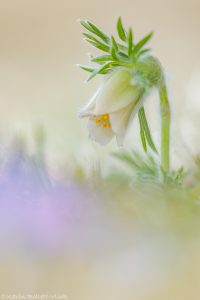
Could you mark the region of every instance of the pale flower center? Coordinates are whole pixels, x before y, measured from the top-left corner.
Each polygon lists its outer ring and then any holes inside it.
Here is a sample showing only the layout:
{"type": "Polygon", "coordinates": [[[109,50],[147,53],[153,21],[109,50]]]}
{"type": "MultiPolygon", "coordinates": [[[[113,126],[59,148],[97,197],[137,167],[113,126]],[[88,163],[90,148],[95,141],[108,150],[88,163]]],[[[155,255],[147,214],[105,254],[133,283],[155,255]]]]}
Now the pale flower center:
{"type": "Polygon", "coordinates": [[[96,125],[99,126],[103,127],[104,128],[111,128],[111,124],[110,121],[109,116],[108,114],[105,114],[101,115],[94,115],[89,118],[94,121],[95,121],[96,125]]]}

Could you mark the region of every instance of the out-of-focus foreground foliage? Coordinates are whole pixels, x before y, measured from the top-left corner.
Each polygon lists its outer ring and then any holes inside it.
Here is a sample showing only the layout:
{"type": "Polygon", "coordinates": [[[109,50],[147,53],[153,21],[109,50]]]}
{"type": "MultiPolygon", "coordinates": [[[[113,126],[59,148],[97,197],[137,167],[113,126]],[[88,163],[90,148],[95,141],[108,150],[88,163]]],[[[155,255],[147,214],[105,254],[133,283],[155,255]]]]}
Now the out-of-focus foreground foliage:
{"type": "Polygon", "coordinates": [[[109,174],[103,175],[100,168],[89,175],[80,164],[76,164],[68,170],[68,164],[65,165],[66,175],[59,178],[52,173],[45,156],[45,135],[40,127],[35,134],[36,149],[35,154],[29,154],[23,137],[17,137],[7,151],[1,157],[0,180],[0,258],[1,266],[0,274],[1,284],[0,293],[54,293],[60,291],[67,294],[70,299],[109,299],[167,299],[199,299],[200,295],[199,281],[200,275],[199,261],[200,233],[200,167],[199,158],[194,158],[195,166],[186,172],[181,169],[166,175],[158,168],[154,156],[144,160],[140,154],[129,151],[119,151],[110,155],[109,174]]]}

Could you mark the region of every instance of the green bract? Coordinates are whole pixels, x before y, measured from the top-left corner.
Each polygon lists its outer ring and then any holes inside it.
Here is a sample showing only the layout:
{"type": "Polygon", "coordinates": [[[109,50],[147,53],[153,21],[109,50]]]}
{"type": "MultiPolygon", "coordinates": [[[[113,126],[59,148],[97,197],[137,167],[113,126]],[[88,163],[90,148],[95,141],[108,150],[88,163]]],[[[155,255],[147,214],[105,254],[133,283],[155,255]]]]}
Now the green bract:
{"type": "MultiPolygon", "coordinates": [[[[110,36],[106,34],[91,22],[86,20],[81,20],[80,23],[87,31],[83,33],[85,40],[98,49],[104,52],[104,55],[99,56],[95,57],[91,56],[91,63],[95,63],[92,66],[78,65],[81,68],[86,71],[91,73],[88,79],[88,81],[95,77],[98,74],[106,74],[111,72],[119,67],[123,67],[132,69],[136,70],[143,69],[144,65],[141,64],[144,58],[145,58],[149,55],[150,49],[145,47],[146,43],[150,40],[153,34],[152,32],[146,36],[141,40],[137,43],[134,42],[132,29],[130,27],[127,33],[122,24],[121,17],[117,21],[117,31],[120,41],[119,43],[113,35],[110,36]]],[[[149,69],[152,65],[152,61],[150,63],[149,69]]],[[[144,63],[147,64],[148,60],[144,63]]],[[[154,62],[155,64],[155,57],[154,62]]]]}

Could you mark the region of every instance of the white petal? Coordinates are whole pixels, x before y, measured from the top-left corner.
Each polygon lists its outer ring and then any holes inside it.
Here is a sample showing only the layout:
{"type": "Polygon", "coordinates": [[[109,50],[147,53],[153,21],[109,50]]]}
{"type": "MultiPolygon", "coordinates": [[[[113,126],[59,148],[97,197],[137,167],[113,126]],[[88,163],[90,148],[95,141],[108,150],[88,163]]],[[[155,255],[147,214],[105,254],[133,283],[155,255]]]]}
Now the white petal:
{"type": "Polygon", "coordinates": [[[106,81],[99,91],[96,100],[95,114],[100,114],[111,113],[117,111],[130,104],[136,101],[140,95],[141,89],[139,85],[132,85],[132,76],[130,72],[126,70],[119,70],[114,73],[106,81]]]}
{"type": "Polygon", "coordinates": [[[110,142],[111,139],[113,138],[114,134],[111,128],[103,128],[102,126],[98,126],[95,122],[94,120],[89,119],[88,121],[88,125],[87,125],[89,133],[90,138],[95,141],[102,145],[105,145],[110,142]]]}
{"type": "Polygon", "coordinates": [[[78,110],[78,116],[81,118],[90,116],[94,114],[94,112],[96,104],[96,100],[97,96],[99,93],[100,89],[98,89],[89,102],[82,108],[78,110]]]}
{"type": "Polygon", "coordinates": [[[122,135],[116,135],[116,138],[117,144],[120,148],[121,147],[123,146],[125,134],[120,134],[122,135]]]}
{"type": "Polygon", "coordinates": [[[117,139],[117,142],[119,146],[122,146],[125,135],[130,124],[132,120],[140,108],[143,104],[143,99],[140,99],[137,104],[133,103],[130,104],[124,108],[116,112],[109,114],[111,126],[113,131],[116,135],[117,139]]]}
{"type": "Polygon", "coordinates": [[[122,146],[123,144],[124,139],[127,127],[128,127],[129,121],[132,114],[133,109],[133,105],[131,104],[128,105],[128,106],[120,110],[109,115],[110,117],[110,121],[112,129],[116,135],[117,141],[118,146],[122,146]]]}
{"type": "Polygon", "coordinates": [[[113,131],[117,134],[122,134],[126,129],[128,125],[130,117],[132,113],[133,109],[133,105],[131,104],[129,104],[129,105],[122,109],[116,112],[112,113],[109,115],[110,119],[111,126],[113,131]]]}

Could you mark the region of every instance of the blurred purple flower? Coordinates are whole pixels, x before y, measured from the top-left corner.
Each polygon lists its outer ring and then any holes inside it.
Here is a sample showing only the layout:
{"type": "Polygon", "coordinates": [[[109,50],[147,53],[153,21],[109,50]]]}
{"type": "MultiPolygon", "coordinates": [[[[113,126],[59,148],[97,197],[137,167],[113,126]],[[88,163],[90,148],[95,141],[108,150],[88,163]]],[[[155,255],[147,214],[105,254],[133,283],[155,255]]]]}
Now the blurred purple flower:
{"type": "Polygon", "coordinates": [[[22,141],[17,140],[4,161],[1,166],[0,175],[0,230],[1,250],[9,244],[13,247],[19,244],[34,250],[39,249],[60,250],[64,249],[72,252],[77,249],[86,242],[92,232],[93,237],[95,230],[99,231],[100,218],[101,210],[98,201],[94,201],[97,195],[84,186],[71,180],[66,180],[66,182],[58,182],[52,179],[46,166],[44,156],[39,155],[29,156],[22,141]]]}

